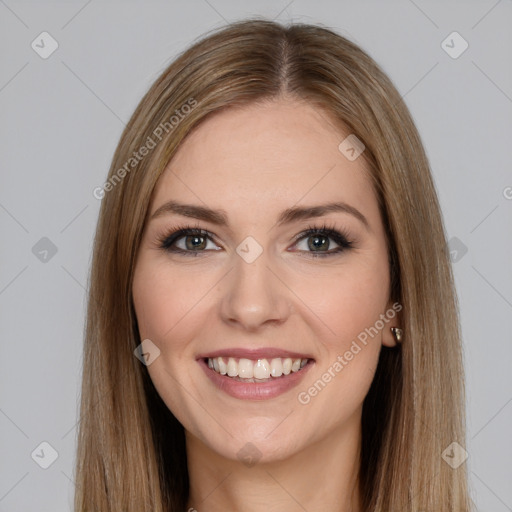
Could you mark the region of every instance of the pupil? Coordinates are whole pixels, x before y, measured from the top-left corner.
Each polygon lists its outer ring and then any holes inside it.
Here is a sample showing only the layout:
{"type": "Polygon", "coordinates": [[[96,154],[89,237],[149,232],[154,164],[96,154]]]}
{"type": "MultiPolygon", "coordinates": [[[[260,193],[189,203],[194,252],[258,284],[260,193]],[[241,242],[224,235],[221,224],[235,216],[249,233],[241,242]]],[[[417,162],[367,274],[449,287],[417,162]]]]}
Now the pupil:
{"type": "Polygon", "coordinates": [[[314,251],[320,249],[328,249],[329,244],[328,237],[322,236],[313,236],[309,238],[310,242],[308,244],[309,248],[313,250],[314,251]]]}

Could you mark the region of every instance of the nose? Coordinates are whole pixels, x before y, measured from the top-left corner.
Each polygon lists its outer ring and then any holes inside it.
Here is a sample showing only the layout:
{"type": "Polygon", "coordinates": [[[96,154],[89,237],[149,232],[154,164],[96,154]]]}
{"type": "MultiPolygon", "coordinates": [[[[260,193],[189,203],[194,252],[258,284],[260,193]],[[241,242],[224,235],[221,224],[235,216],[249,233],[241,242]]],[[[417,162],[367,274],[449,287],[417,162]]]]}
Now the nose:
{"type": "Polygon", "coordinates": [[[248,263],[236,253],[233,255],[234,267],[228,274],[223,284],[220,312],[223,321],[233,326],[235,325],[248,331],[255,331],[265,325],[279,325],[286,321],[291,310],[290,297],[286,295],[287,289],[276,275],[276,271],[272,268],[264,251],[253,263],[248,263]]]}

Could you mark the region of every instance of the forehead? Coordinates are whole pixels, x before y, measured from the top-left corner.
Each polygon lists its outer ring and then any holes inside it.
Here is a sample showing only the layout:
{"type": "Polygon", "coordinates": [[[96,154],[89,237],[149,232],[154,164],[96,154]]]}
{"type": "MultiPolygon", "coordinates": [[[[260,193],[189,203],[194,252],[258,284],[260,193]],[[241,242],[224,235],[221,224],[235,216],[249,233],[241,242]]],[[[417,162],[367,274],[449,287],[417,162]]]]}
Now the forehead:
{"type": "Polygon", "coordinates": [[[175,199],[232,211],[234,216],[250,212],[257,213],[260,218],[263,213],[272,214],[292,205],[344,200],[366,211],[371,218],[372,213],[378,215],[377,204],[363,157],[350,161],[339,149],[339,145],[351,132],[341,129],[326,112],[306,103],[293,100],[281,100],[260,104],[254,104],[242,108],[228,109],[215,114],[200,125],[185,139],[157,184],[152,207],[152,213],[165,201],[175,199]]]}

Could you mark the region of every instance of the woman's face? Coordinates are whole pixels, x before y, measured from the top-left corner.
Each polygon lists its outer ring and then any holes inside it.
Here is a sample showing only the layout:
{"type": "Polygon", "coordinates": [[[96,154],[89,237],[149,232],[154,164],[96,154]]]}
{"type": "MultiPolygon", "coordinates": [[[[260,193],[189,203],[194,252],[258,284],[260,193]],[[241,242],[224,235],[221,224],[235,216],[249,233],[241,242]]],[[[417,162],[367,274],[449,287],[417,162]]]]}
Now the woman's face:
{"type": "Polygon", "coordinates": [[[385,234],[377,202],[362,160],[348,140],[338,148],[350,132],[342,133],[324,112],[300,101],[282,100],[217,113],[202,124],[184,142],[157,184],[135,269],[133,296],[142,341],[146,340],[144,349],[157,355],[148,366],[151,379],[164,402],[186,428],[188,442],[227,458],[268,461],[283,459],[326,440],[354,434],[359,429],[362,404],[372,382],[382,344],[394,345],[389,327],[398,325],[389,297],[389,272],[385,234]],[[179,228],[199,230],[174,234],[179,228]]]}

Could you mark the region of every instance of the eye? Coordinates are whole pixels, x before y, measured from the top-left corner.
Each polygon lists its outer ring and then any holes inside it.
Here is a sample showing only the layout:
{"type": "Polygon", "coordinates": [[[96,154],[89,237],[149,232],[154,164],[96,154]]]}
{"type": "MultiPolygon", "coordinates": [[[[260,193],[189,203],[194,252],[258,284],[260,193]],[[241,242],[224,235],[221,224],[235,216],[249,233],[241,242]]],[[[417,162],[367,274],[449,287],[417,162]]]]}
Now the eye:
{"type": "MultiPolygon", "coordinates": [[[[294,237],[295,242],[290,251],[304,253],[311,257],[327,257],[332,256],[352,248],[353,242],[348,240],[348,236],[333,228],[324,225],[320,227],[311,226],[305,231],[294,237]]],[[[168,252],[188,256],[198,256],[203,253],[222,250],[214,241],[216,236],[206,230],[188,226],[176,227],[171,233],[162,235],[158,240],[160,248],[168,252]]]]}
{"type": "Polygon", "coordinates": [[[163,236],[159,240],[159,244],[161,248],[169,252],[195,256],[202,252],[213,250],[221,250],[218,246],[213,243],[213,234],[203,229],[187,227],[180,227],[168,235],[163,236]]]}
{"type": "Polygon", "coordinates": [[[302,252],[311,253],[310,256],[317,257],[324,257],[333,255],[349,249],[353,246],[353,242],[349,241],[347,236],[335,229],[325,226],[319,227],[311,227],[306,231],[298,235],[295,239],[299,242],[293,246],[302,252]]]}

